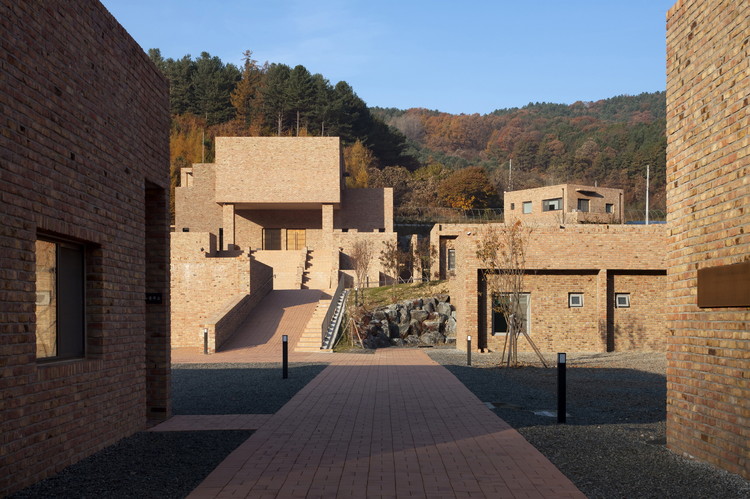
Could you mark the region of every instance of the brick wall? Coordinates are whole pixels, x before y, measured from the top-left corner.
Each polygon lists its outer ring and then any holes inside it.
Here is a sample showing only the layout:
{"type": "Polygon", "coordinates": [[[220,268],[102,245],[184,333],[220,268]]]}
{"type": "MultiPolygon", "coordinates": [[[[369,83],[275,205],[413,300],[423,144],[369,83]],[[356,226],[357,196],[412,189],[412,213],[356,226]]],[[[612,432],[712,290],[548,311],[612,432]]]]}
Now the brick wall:
{"type": "Polygon", "coordinates": [[[514,191],[504,192],[504,212],[506,221],[520,219],[526,223],[566,224],[585,223],[621,223],[623,219],[622,215],[623,189],[587,186],[572,184],[561,184],[559,185],[514,191]],[[561,205],[559,210],[543,211],[543,200],[561,198],[561,205]],[[589,212],[577,212],[579,199],[588,200],[589,206],[589,212]],[[531,202],[532,212],[527,214],[523,213],[523,202],[531,202]],[[611,204],[613,213],[606,213],[606,204],[611,204]]]}
{"type": "Polygon", "coordinates": [[[387,232],[393,232],[393,188],[369,188],[367,189],[345,189],[342,193],[342,202],[339,210],[334,211],[334,229],[356,229],[361,232],[370,231],[377,231],[382,228],[387,232]]]}
{"type": "Polygon", "coordinates": [[[0,105],[4,117],[0,125],[0,194],[3,214],[0,218],[0,440],[0,496],[35,482],[144,427],[148,415],[168,416],[168,320],[169,310],[167,226],[168,152],[168,85],[135,42],[99,2],[78,0],[18,1],[0,0],[0,105]],[[85,356],[61,362],[36,362],[35,279],[35,249],[37,238],[46,235],[72,240],[85,249],[85,356]],[[163,302],[145,305],[145,292],[160,293],[163,302]]]}
{"type": "Polygon", "coordinates": [[[216,137],[216,202],[228,203],[339,203],[341,199],[340,189],[341,179],[341,161],[338,137],[216,137]]]}
{"type": "Polygon", "coordinates": [[[746,307],[701,308],[697,306],[697,270],[750,261],[750,147],[748,101],[750,94],[750,3],[741,1],[695,0],[677,2],[667,15],[667,196],[668,218],[671,229],[669,260],[667,316],[669,325],[667,383],[667,444],[673,451],[704,460],[750,479],[750,350],[750,310],[746,307]]]}
{"type": "MultiPolygon", "coordinates": [[[[562,349],[572,351],[603,351],[615,349],[662,349],[666,329],[663,322],[663,312],[652,305],[663,299],[666,237],[663,226],[585,225],[569,225],[564,228],[545,226],[532,227],[527,249],[526,291],[531,293],[531,331],[540,348],[552,350],[562,349]],[[631,313],[614,310],[614,292],[631,292],[631,313]],[[568,294],[572,292],[584,292],[584,307],[577,309],[568,308],[568,294]]],[[[500,349],[505,336],[492,336],[492,317],[486,287],[482,280],[481,265],[476,256],[477,242],[489,225],[442,224],[431,232],[431,239],[451,236],[456,250],[456,275],[448,281],[457,316],[457,347],[464,347],[466,335],[472,334],[476,348],[500,349]]],[[[520,342],[519,349],[531,349],[525,342],[520,342]]]]}
{"type": "Polygon", "coordinates": [[[175,231],[182,231],[185,227],[194,232],[206,232],[217,233],[219,227],[222,227],[222,207],[215,200],[215,164],[193,164],[188,177],[187,173],[182,174],[183,183],[175,189],[175,231]],[[183,180],[188,180],[188,186],[183,180]]]}

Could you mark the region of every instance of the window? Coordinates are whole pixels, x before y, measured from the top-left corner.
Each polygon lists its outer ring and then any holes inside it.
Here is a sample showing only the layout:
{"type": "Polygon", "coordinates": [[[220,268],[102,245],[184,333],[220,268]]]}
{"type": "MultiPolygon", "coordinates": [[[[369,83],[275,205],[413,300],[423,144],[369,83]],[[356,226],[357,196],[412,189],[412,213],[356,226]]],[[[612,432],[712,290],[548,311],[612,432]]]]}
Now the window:
{"type": "Polygon", "coordinates": [[[530,201],[526,201],[528,202],[523,202],[522,209],[522,213],[524,214],[528,214],[532,213],[532,202],[530,201]]]}
{"type": "Polygon", "coordinates": [[[614,213],[614,204],[610,203],[606,203],[605,206],[605,212],[608,213],[614,213]]]}
{"type": "Polygon", "coordinates": [[[554,211],[561,210],[562,204],[562,198],[555,198],[551,199],[543,200],[543,211],[554,211]]]}
{"type": "Polygon", "coordinates": [[[572,308],[583,307],[583,293],[569,293],[569,307],[572,308]]]}
{"type": "Polygon", "coordinates": [[[616,308],[630,308],[630,293],[615,293],[615,304],[616,308]]]}
{"type": "Polygon", "coordinates": [[[85,352],[84,248],[80,245],[52,239],[38,239],[35,246],[36,260],[35,276],[36,286],[36,351],[37,359],[63,359],[83,357],[85,352]]]}
{"type": "Polygon", "coordinates": [[[448,249],[447,252],[447,269],[450,270],[455,270],[456,263],[455,260],[455,249],[448,249]]]}
{"type": "Polygon", "coordinates": [[[510,210],[515,210],[515,203],[510,203],[510,210]]]}
{"type": "Polygon", "coordinates": [[[502,293],[494,298],[493,302],[492,315],[492,330],[493,334],[504,334],[509,332],[508,323],[506,319],[506,313],[509,315],[514,313],[518,315],[520,319],[519,323],[523,330],[529,333],[530,301],[530,293],[524,293],[519,294],[518,304],[514,307],[511,306],[510,301],[511,293],[502,293]]]}
{"type": "Polygon", "coordinates": [[[578,206],[577,204],[578,211],[583,212],[588,212],[589,210],[589,200],[587,199],[578,199],[578,206]]]}
{"type": "Polygon", "coordinates": [[[263,228],[263,250],[281,250],[281,228],[263,228]]]}

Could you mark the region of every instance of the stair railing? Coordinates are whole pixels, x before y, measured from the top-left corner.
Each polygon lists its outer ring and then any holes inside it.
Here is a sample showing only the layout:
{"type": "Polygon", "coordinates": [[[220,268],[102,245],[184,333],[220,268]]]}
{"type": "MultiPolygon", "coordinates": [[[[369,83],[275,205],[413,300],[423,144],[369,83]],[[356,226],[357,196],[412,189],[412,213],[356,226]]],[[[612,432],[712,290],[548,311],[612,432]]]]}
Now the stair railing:
{"type": "Polygon", "coordinates": [[[334,315],[339,304],[339,300],[344,292],[345,284],[344,275],[339,280],[339,282],[335,292],[331,299],[327,313],[321,325],[321,346],[325,343],[327,333],[331,320],[334,315]]]}

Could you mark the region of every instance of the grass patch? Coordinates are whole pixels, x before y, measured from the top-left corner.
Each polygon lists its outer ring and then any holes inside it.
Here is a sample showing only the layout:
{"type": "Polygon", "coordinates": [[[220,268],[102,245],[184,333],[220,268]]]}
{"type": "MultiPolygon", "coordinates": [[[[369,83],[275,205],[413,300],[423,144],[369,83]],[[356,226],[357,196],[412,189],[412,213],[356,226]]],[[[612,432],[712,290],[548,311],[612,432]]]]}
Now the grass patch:
{"type": "MultiPolygon", "coordinates": [[[[428,281],[430,282],[398,284],[360,290],[364,295],[364,300],[366,308],[371,309],[409,299],[414,299],[448,293],[447,281],[428,281]]],[[[354,292],[349,295],[349,305],[351,308],[354,304],[354,292]]]]}

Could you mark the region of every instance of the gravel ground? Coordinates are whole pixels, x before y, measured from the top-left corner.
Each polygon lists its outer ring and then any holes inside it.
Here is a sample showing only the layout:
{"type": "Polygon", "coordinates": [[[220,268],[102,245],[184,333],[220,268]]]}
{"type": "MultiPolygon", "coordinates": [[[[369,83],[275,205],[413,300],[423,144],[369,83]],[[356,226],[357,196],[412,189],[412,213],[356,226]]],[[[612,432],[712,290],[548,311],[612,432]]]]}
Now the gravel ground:
{"type": "MultiPolygon", "coordinates": [[[[665,448],[666,362],[664,353],[623,353],[567,354],[567,425],[556,424],[557,367],[544,369],[535,355],[518,354],[525,366],[520,368],[498,368],[499,354],[473,354],[471,367],[466,366],[467,354],[451,349],[430,349],[427,354],[447,368],[483,401],[492,404],[496,413],[515,428],[561,470],[590,498],[750,498],[750,482],[710,466],[680,457],[665,448]],[[552,418],[534,413],[543,410],[552,411],[552,418]]],[[[556,354],[545,354],[548,364],[555,366],[556,354]]]]}
{"type": "MultiPolygon", "coordinates": [[[[197,431],[193,432],[139,432],[65,469],[58,474],[10,496],[14,499],[39,498],[181,498],[186,496],[231,452],[251,435],[253,431],[197,431]]],[[[321,364],[289,364],[289,379],[283,379],[279,363],[237,364],[173,365],[173,414],[273,414],[327,366],[321,364]]]]}

